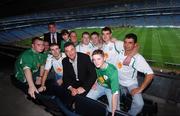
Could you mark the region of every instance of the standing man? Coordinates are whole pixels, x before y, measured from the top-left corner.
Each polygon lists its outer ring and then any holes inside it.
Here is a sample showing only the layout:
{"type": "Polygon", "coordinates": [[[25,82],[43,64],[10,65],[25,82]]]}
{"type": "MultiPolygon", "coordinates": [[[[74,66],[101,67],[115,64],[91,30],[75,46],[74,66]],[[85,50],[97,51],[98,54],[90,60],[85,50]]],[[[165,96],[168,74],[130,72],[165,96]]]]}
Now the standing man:
{"type": "Polygon", "coordinates": [[[153,72],[151,68],[144,58],[143,56],[138,53],[134,55],[131,59],[130,63],[128,66],[123,64],[124,59],[130,54],[132,54],[133,50],[135,47],[137,43],[137,37],[135,34],[131,33],[125,36],[124,43],[124,51],[121,51],[119,55],[118,54],[118,59],[116,65],[118,69],[119,77],[119,82],[121,86],[121,92],[126,94],[126,92],[129,92],[131,94],[132,98],[132,102],[130,110],[127,112],[132,116],[136,116],[142,109],[144,104],[142,96],[142,94],[141,94],[145,88],[149,85],[153,78],[153,72]],[[138,85],[137,77],[137,73],[138,71],[145,74],[145,78],[142,84],[140,85],[138,85]]]}
{"type": "Polygon", "coordinates": [[[78,41],[77,34],[75,31],[71,31],[69,35],[70,39],[71,42],[74,43],[75,46],[79,45],[80,42],[78,41]]]}
{"type": "Polygon", "coordinates": [[[36,37],[32,39],[32,48],[29,49],[23,52],[18,58],[15,63],[15,79],[14,79],[16,84],[21,90],[27,94],[27,93],[33,98],[35,98],[35,93],[38,93],[38,91],[35,85],[36,77],[37,79],[37,74],[36,74],[39,70],[40,68],[40,75],[39,73],[38,78],[42,77],[44,69],[43,61],[43,54],[41,53],[44,49],[44,43],[42,39],[38,37],[36,37]]]}
{"type": "Polygon", "coordinates": [[[62,39],[61,34],[57,32],[57,27],[55,23],[56,22],[52,22],[48,24],[48,28],[49,32],[44,34],[44,41],[48,41],[49,43],[50,44],[55,43],[59,45],[60,46],[61,45],[61,41],[62,39]]]}
{"type": "MultiPolygon", "coordinates": [[[[101,30],[103,42],[102,49],[104,52],[105,57],[106,61],[113,64],[114,66],[115,64],[116,59],[115,61],[116,56],[118,56],[119,52],[124,49],[123,46],[123,42],[119,40],[114,41],[112,37],[112,31],[110,27],[105,27],[101,30]]],[[[133,50],[132,54],[129,54],[127,58],[123,61],[123,64],[127,65],[129,64],[132,57],[135,53],[137,53],[138,50],[137,45],[133,50]]]]}

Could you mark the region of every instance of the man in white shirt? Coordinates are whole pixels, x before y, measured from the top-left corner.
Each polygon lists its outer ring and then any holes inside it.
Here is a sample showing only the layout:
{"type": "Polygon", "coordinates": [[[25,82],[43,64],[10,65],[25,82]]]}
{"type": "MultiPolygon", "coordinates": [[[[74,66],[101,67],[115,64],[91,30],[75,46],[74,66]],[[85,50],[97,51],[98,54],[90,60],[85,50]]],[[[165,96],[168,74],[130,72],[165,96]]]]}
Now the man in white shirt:
{"type": "Polygon", "coordinates": [[[132,57],[129,65],[123,65],[123,62],[126,57],[133,52],[133,50],[137,43],[137,37],[135,34],[131,33],[125,36],[124,43],[124,52],[123,50],[119,53],[118,58],[116,62],[116,66],[118,70],[119,78],[119,82],[121,86],[121,92],[124,93],[128,92],[131,94],[132,98],[132,102],[130,110],[128,112],[130,115],[135,116],[142,110],[144,104],[141,92],[149,85],[153,78],[153,72],[151,68],[144,58],[143,56],[138,53],[132,57]],[[140,85],[138,85],[137,77],[137,73],[138,71],[145,74],[145,78],[142,84],[140,85]]]}
{"type": "MultiPolygon", "coordinates": [[[[123,50],[124,49],[123,46],[123,42],[119,40],[117,40],[113,38],[116,41],[112,41],[112,32],[110,27],[105,27],[100,31],[102,32],[102,36],[103,42],[102,49],[104,52],[105,57],[106,61],[115,65],[116,57],[117,55],[118,57],[119,52],[123,50]]],[[[123,64],[128,65],[132,56],[137,52],[137,49],[132,50],[135,51],[127,57],[123,62],[123,64]]]]}
{"type": "Polygon", "coordinates": [[[49,73],[50,70],[52,66],[53,66],[55,73],[55,78],[57,85],[61,85],[63,83],[62,78],[63,74],[63,70],[62,61],[65,56],[65,54],[60,52],[60,48],[59,48],[58,44],[53,43],[53,44],[50,45],[50,51],[52,55],[48,55],[48,57],[46,61],[44,74],[42,78],[41,86],[38,90],[41,92],[46,90],[45,82],[49,73]]]}
{"type": "Polygon", "coordinates": [[[87,32],[83,32],[82,35],[82,40],[80,44],[76,46],[76,51],[79,52],[89,55],[91,57],[93,51],[93,47],[91,43],[90,42],[90,34],[87,32]]]}

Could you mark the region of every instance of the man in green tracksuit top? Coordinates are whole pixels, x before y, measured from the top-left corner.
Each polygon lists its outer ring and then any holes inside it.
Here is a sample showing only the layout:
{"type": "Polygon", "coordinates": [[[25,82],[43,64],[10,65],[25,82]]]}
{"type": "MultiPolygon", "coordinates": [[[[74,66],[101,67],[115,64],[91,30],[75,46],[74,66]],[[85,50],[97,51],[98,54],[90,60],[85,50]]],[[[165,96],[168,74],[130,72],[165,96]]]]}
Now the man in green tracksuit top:
{"type": "Polygon", "coordinates": [[[102,50],[95,50],[92,55],[92,58],[94,63],[96,67],[97,79],[96,83],[94,84],[92,88],[87,95],[87,97],[91,98],[96,100],[97,99],[103,95],[106,95],[108,100],[109,107],[109,111],[112,112],[112,116],[113,116],[116,109],[117,109],[118,101],[119,88],[118,77],[118,73],[117,68],[113,65],[109,63],[105,62],[104,54],[102,50]]]}
{"type": "Polygon", "coordinates": [[[38,93],[38,91],[35,85],[36,76],[34,76],[35,73],[39,71],[39,69],[41,69],[40,71],[39,79],[42,75],[43,76],[44,67],[43,62],[44,64],[43,55],[41,52],[44,50],[44,44],[43,40],[38,37],[36,37],[32,39],[32,48],[29,49],[23,52],[18,58],[15,63],[15,77],[16,81],[19,85],[19,87],[21,86],[20,90],[21,88],[25,93],[29,92],[28,93],[31,97],[35,98],[35,92],[38,93]]]}

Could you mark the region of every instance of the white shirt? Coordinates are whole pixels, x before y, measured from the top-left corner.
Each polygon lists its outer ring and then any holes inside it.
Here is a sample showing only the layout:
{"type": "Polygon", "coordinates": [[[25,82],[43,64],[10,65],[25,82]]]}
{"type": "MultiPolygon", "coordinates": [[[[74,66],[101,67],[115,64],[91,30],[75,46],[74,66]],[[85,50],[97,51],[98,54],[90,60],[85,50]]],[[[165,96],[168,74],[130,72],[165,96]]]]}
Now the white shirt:
{"type": "Polygon", "coordinates": [[[116,64],[117,70],[118,68],[119,81],[120,85],[127,87],[132,85],[134,84],[138,84],[137,77],[137,71],[138,71],[145,74],[153,74],[153,72],[151,68],[144,58],[143,56],[138,53],[134,56],[133,56],[129,65],[130,66],[124,65],[122,64],[124,60],[127,56],[124,56],[124,51],[121,51],[117,58],[116,64]]]}
{"type": "Polygon", "coordinates": [[[123,46],[123,42],[121,41],[116,41],[115,43],[111,42],[107,43],[108,44],[104,43],[103,45],[102,48],[103,52],[104,50],[105,60],[110,63],[115,65],[115,60],[118,55],[118,53],[124,49],[123,46]]]}
{"type": "Polygon", "coordinates": [[[91,43],[87,44],[89,45],[81,44],[77,45],[76,47],[76,51],[79,52],[89,55],[91,57],[93,51],[93,47],[91,43]]]}
{"type": "Polygon", "coordinates": [[[57,44],[57,33],[53,33],[55,34],[51,33],[51,43],[53,43],[53,34],[56,42],[57,44]]]}
{"type": "Polygon", "coordinates": [[[62,55],[58,60],[53,57],[53,55],[48,55],[45,66],[45,70],[50,70],[53,65],[54,70],[56,73],[57,74],[60,76],[64,75],[63,74],[63,69],[62,62],[63,58],[67,57],[66,56],[63,52],[62,55]]]}

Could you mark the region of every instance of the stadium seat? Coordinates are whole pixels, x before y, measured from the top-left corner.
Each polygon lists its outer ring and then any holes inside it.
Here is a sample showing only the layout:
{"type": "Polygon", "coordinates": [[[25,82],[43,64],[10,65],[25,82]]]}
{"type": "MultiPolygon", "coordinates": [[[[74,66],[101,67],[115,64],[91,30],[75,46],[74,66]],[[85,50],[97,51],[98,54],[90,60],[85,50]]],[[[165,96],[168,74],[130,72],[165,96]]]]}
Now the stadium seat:
{"type": "Polygon", "coordinates": [[[99,101],[91,99],[87,97],[79,96],[77,96],[75,102],[75,111],[76,113],[81,115],[84,116],[107,116],[108,114],[108,110],[107,105],[106,105],[103,103],[99,101]]]}

